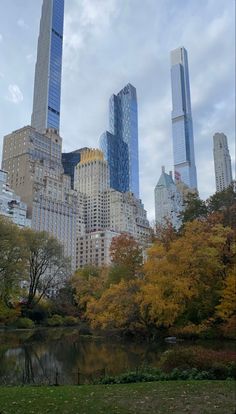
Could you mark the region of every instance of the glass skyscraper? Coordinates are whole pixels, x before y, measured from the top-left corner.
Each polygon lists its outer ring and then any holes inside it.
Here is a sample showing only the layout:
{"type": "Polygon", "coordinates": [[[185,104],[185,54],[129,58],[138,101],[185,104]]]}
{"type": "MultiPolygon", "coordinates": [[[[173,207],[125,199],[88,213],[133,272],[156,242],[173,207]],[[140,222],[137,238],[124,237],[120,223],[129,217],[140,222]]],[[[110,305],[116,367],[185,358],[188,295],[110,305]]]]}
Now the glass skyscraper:
{"type": "Polygon", "coordinates": [[[128,145],[123,140],[107,131],[100,136],[100,147],[104,154],[105,159],[108,161],[110,182],[110,187],[120,192],[125,192],[129,191],[129,160],[128,145]]]}
{"type": "Polygon", "coordinates": [[[59,133],[60,123],[60,107],[61,85],[62,58],[63,38],[64,6],[64,0],[43,0],[42,11],[40,25],[40,31],[38,41],[37,58],[35,70],[34,92],[33,105],[33,111],[31,121],[32,126],[38,131],[42,133],[48,128],[55,128],[59,133]]]}
{"type": "Polygon", "coordinates": [[[81,152],[82,152],[89,149],[86,147],[67,153],[62,153],[62,163],[64,171],[65,174],[70,176],[71,178],[71,188],[74,189],[75,169],[76,165],[80,162],[81,158],[81,152]]]}
{"type": "Polygon", "coordinates": [[[171,75],[172,97],[172,127],[173,145],[174,161],[175,177],[187,184],[190,188],[197,189],[197,179],[195,162],[194,147],[193,131],[191,107],[189,77],[187,52],[184,46],[171,51],[171,75]]]}
{"type": "MultiPolygon", "coordinates": [[[[116,170],[111,167],[112,164],[115,165],[114,157],[118,157],[118,168],[123,171],[123,175],[126,175],[126,179],[128,179],[128,191],[132,192],[139,199],[139,168],[138,145],[138,127],[137,104],[136,88],[130,84],[128,84],[116,95],[112,95],[109,102],[109,125],[110,133],[117,138],[117,144],[119,140],[119,151],[114,150],[109,152],[110,151],[104,151],[104,144],[103,146],[103,150],[110,166],[110,176],[112,172],[116,170]],[[128,149],[128,173],[125,169],[127,154],[128,149]],[[127,145],[122,145],[121,141],[126,144],[127,145]]],[[[125,179],[123,176],[122,180],[125,184],[125,179]]],[[[103,143],[106,141],[103,138],[103,143]]],[[[126,188],[126,183],[123,187],[126,188]]]]}

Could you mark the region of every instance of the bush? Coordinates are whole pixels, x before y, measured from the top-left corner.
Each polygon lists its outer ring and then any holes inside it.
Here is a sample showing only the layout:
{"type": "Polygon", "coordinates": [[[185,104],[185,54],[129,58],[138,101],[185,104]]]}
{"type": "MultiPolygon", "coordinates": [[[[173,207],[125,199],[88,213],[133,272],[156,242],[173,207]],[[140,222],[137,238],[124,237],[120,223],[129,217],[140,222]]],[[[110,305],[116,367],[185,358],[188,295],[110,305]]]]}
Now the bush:
{"type": "Polygon", "coordinates": [[[46,303],[42,303],[44,302],[40,303],[39,303],[32,308],[34,309],[22,309],[22,313],[26,316],[33,320],[33,321],[37,323],[41,323],[45,321],[48,317],[50,312],[50,306],[46,303]]]}
{"type": "Polygon", "coordinates": [[[170,350],[166,351],[162,356],[160,360],[160,368],[165,372],[170,372],[176,368],[184,370],[195,368],[201,371],[210,371],[213,367],[213,365],[218,363],[223,365],[227,367],[230,366],[230,363],[234,362],[236,357],[236,353],[227,351],[217,351],[210,349],[206,349],[202,347],[192,346],[194,347],[182,348],[177,348],[170,350]]]}
{"type": "Polygon", "coordinates": [[[17,328],[22,329],[31,329],[35,327],[34,323],[31,319],[24,317],[20,318],[16,321],[16,324],[15,324],[17,328]]]}
{"type": "Polygon", "coordinates": [[[78,324],[78,319],[76,317],[70,316],[68,316],[64,318],[64,325],[69,326],[73,326],[78,324]]]}
{"type": "Polygon", "coordinates": [[[62,316],[56,314],[54,315],[50,318],[47,321],[47,325],[53,327],[62,326],[64,321],[62,316]]]}

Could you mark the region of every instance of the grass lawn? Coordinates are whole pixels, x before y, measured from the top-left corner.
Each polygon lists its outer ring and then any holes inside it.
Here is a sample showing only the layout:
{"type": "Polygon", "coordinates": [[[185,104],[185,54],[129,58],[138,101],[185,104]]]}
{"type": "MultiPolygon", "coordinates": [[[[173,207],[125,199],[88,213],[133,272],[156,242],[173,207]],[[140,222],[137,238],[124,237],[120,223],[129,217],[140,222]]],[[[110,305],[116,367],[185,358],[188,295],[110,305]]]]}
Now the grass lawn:
{"type": "Polygon", "coordinates": [[[114,385],[67,386],[51,387],[40,386],[36,387],[31,386],[13,387],[0,387],[0,414],[44,414],[48,413],[53,414],[114,414],[168,414],[170,413],[181,414],[187,413],[192,414],[235,414],[235,385],[233,381],[168,381],[166,382],[160,382],[114,385]]]}

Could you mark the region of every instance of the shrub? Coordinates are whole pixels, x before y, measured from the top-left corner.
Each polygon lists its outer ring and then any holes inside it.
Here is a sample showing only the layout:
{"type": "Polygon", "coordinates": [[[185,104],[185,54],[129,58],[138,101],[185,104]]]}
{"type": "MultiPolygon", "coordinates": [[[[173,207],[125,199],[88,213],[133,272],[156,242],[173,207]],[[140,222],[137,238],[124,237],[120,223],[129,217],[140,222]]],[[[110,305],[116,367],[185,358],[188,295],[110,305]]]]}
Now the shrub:
{"type": "Polygon", "coordinates": [[[201,371],[207,371],[211,370],[214,364],[217,363],[223,364],[225,366],[229,366],[231,362],[234,362],[236,357],[236,353],[228,351],[218,351],[207,349],[201,347],[193,346],[194,347],[182,348],[177,348],[166,351],[162,356],[160,360],[160,368],[165,372],[170,372],[176,368],[183,370],[195,368],[201,371]]]}
{"type": "Polygon", "coordinates": [[[69,326],[73,326],[78,324],[78,318],[72,316],[68,316],[64,318],[64,325],[69,326]]]}
{"type": "Polygon", "coordinates": [[[34,323],[31,319],[24,317],[20,318],[16,321],[16,324],[15,324],[17,328],[22,329],[31,329],[35,327],[34,323]]]}
{"type": "Polygon", "coordinates": [[[41,303],[39,303],[36,305],[31,309],[23,309],[22,312],[23,314],[31,319],[35,322],[37,323],[41,323],[45,321],[48,317],[50,313],[50,307],[47,303],[43,302],[41,303]]]}
{"type": "Polygon", "coordinates": [[[62,316],[56,314],[54,315],[50,318],[47,321],[47,325],[53,327],[62,326],[64,321],[62,316]]]}

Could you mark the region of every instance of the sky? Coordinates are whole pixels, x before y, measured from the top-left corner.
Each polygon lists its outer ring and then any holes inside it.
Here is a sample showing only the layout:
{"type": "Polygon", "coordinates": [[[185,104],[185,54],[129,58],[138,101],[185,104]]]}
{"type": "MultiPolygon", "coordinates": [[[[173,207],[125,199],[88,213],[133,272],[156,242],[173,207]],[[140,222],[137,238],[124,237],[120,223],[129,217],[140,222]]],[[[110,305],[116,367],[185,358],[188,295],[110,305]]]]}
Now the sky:
{"type": "MultiPolygon", "coordinates": [[[[140,195],[151,221],[154,219],[154,188],[161,174],[161,165],[165,166],[167,172],[173,168],[171,112],[170,51],[180,46],[185,46],[188,54],[195,149],[195,156],[200,197],[204,199],[215,192],[215,185],[213,155],[213,136],[215,132],[224,132],[227,136],[231,156],[234,178],[235,161],[235,0],[65,0],[64,42],[61,107],[61,126],[60,133],[63,139],[63,150],[67,152],[86,146],[95,148],[99,146],[99,137],[109,127],[108,102],[111,95],[116,94],[129,82],[137,88],[138,103],[139,141],[140,195]]],[[[34,75],[42,0],[0,0],[0,158],[1,154],[3,136],[30,123],[32,108],[34,75]]]]}

